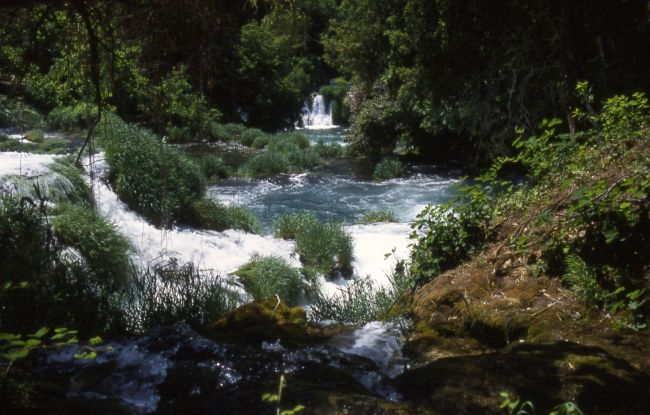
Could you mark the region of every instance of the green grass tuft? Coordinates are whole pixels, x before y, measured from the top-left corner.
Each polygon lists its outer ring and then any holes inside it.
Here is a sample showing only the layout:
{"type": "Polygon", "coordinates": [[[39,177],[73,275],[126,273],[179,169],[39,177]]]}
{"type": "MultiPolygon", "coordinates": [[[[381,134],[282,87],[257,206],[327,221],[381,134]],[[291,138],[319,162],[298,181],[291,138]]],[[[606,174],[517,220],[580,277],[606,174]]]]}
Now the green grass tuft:
{"type": "Polygon", "coordinates": [[[254,256],[250,261],[239,269],[235,274],[240,277],[243,284],[247,291],[257,300],[262,300],[274,297],[277,294],[290,305],[296,305],[300,295],[305,287],[305,283],[302,276],[298,270],[290,266],[284,259],[274,256],[254,256]]]}
{"type": "Polygon", "coordinates": [[[388,210],[372,210],[364,213],[357,223],[362,224],[368,224],[386,222],[398,222],[398,220],[392,211],[388,210]]]}

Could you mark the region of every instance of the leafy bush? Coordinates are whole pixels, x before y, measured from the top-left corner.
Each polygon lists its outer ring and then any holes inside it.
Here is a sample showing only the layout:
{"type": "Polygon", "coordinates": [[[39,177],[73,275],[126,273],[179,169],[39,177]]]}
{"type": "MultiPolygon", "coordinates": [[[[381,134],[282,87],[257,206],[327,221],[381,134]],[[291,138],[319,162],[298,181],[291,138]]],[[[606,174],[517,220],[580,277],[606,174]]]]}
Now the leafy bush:
{"type": "Polygon", "coordinates": [[[160,325],[169,325],[180,321],[184,321],[195,329],[201,329],[211,322],[232,310],[242,302],[240,296],[231,285],[218,276],[199,271],[193,264],[189,263],[182,266],[168,264],[160,265],[152,269],[144,270],[136,281],[132,285],[128,293],[124,308],[124,313],[129,324],[128,330],[132,332],[143,332],[160,325]]]}
{"type": "Polygon", "coordinates": [[[84,102],[80,102],[73,105],[54,108],[48,115],[47,120],[47,124],[50,128],[67,131],[76,131],[88,128],[93,119],[96,117],[97,111],[97,105],[84,102]]]}
{"type": "Polygon", "coordinates": [[[202,198],[206,187],[206,181],[198,165],[178,150],[166,146],[151,132],[125,123],[115,117],[110,117],[99,130],[100,143],[106,151],[106,158],[112,170],[111,174],[116,191],[122,200],[135,210],[158,225],[170,225],[175,220],[183,218],[184,213],[190,210],[193,203],[202,198]]]}
{"type": "Polygon", "coordinates": [[[244,133],[248,128],[242,124],[231,123],[227,123],[222,125],[222,131],[225,136],[221,140],[228,141],[238,141],[242,142],[242,137],[244,133]]]}
{"type": "Polygon", "coordinates": [[[492,215],[492,199],[480,184],[461,188],[461,195],[449,202],[441,205],[429,205],[417,215],[412,227],[414,231],[409,235],[412,241],[411,262],[411,274],[416,287],[434,278],[443,270],[457,264],[473,251],[481,246],[487,237],[488,229],[492,215]]]}
{"type": "Polygon", "coordinates": [[[202,199],[194,202],[185,217],[186,222],[192,226],[219,231],[223,231],[227,229],[240,229],[250,233],[261,233],[261,224],[255,215],[248,209],[244,207],[223,204],[207,198],[202,199]]]}
{"type": "Polygon", "coordinates": [[[389,159],[384,159],[375,166],[373,173],[373,180],[380,181],[401,177],[405,174],[405,168],[403,164],[399,160],[389,159]]]}
{"type": "Polygon", "coordinates": [[[240,277],[243,284],[247,291],[257,300],[262,300],[270,298],[277,294],[290,305],[296,305],[300,294],[305,287],[305,283],[302,276],[298,270],[290,266],[284,259],[274,256],[253,256],[250,261],[239,269],[235,274],[240,277]]]}
{"type": "Polygon", "coordinates": [[[370,211],[364,213],[361,218],[356,223],[363,224],[368,224],[382,222],[398,222],[397,218],[392,211],[388,210],[376,210],[370,211]]]}

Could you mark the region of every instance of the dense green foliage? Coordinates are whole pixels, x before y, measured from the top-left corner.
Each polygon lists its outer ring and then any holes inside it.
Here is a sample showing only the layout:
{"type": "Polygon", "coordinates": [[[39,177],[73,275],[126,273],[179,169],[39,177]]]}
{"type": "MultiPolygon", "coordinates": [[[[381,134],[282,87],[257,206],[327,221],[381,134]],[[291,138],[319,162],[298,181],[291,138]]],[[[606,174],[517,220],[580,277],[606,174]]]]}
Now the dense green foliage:
{"type": "Polygon", "coordinates": [[[150,131],[127,124],[115,117],[109,117],[100,128],[100,143],[106,152],[106,158],[111,168],[112,179],[116,192],[125,203],[158,225],[170,225],[176,220],[182,220],[187,213],[191,211],[193,203],[201,198],[205,192],[206,181],[199,167],[183,153],[167,146],[150,131]]]}
{"type": "MultiPolygon", "coordinates": [[[[648,147],[650,116],[648,101],[644,94],[636,93],[631,96],[616,96],[605,101],[601,112],[589,116],[595,128],[573,135],[556,133],[560,120],[544,120],[539,134],[520,138],[514,143],[519,150],[516,156],[497,159],[486,174],[472,184],[462,187],[459,196],[447,205],[429,207],[416,218],[411,269],[416,285],[434,278],[444,269],[453,266],[490,238],[491,234],[514,216],[517,226],[507,242],[510,249],[529,261],[531,274],[543,273],[561,276],[581,300],[595,307],[606,307],[614,311],[624,310],[623,316],[615,322],[620,327],[638,329],[644,326],[640,312],[644,303],[643,274],[649,260],[644,253],[650,245],[649,195],[650,191],[648,147]],[[523,186],[499,177],[514,169],[528,172],[529,182],[523,186]]],[[[582,83],[577,92],[586,87],[582,83]]]]}
{"type": "Polygon", "coordinates": [[[647,2],[640,0],[632,1],[542,2],[534,3],[516,0],[496,2],[474,1],[385,0],[342,1],[324,42],[327,60],[352,79],[350,105],[355,116],[354,127],[358,149],[375,154],[390,151],[397,146],[413,147],[422,154],[440,159],[452,157],[486,161],[500,154],[508,153],[515,126],[532,132],[543,117],[576,106],[579,100],[572,95],[574,84],[583,79],[590,80],[600,96],[649,87],[643,69],[649,62],[637,52],[647,48],[650,38],[647,2]]]}

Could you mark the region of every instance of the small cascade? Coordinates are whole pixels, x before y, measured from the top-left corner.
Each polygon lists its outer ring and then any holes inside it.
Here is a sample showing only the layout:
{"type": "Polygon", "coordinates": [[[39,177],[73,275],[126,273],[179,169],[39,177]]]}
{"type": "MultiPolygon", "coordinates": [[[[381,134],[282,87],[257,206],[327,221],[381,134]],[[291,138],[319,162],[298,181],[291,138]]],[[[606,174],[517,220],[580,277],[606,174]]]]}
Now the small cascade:
{"type": "Polygon", "coordinates": [[[317,93],[313,93],[310,99],[306,100],[303,109],[302,119],[304,128],[311,129],[317,129],[336,128],[333,122],[332,115],[332,104],[326,105],[324,97],[317,93]]]}

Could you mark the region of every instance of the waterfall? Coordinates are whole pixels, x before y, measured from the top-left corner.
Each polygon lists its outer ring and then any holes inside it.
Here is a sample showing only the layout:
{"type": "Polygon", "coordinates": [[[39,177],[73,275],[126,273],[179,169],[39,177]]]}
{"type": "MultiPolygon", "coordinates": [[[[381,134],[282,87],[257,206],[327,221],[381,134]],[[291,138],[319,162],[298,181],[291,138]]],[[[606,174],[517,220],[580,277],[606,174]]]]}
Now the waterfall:
{"type": "Polygon", "coordinates": [[[310,99],[305,100],[302,117],[303,126],[308,129],[316,129],[335,128],[332,117],[332,105],[331,101],[328,106],[325,103],[324,97],[317,93],[313,93],[310,99]]]}

